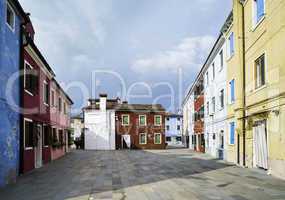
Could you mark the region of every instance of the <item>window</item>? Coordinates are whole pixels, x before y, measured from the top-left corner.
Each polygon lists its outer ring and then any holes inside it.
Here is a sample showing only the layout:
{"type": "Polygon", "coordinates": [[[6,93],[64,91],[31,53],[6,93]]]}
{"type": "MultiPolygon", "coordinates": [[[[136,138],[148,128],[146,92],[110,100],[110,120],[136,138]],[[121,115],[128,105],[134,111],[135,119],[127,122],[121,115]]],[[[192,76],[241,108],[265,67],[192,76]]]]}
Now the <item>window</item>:
{"type": "Polygon", "coordinates": [[[176,119],[179,121],[182,119],[179,117],[176,119]]]}
{"type": "Polygon", "coordinates": [[[139,137],[139,144],[147,144],[147,134],[145,133],[141,133],[139,137]]]}
{"type": "Polygon", "coordinates": [[[25,148],[32,148],[33,146],[33,135],[34,129],[33,122],[29,120],[24,120],[24,130],[25,144],[25,148]]]}
{"type": "Polygon", "coordinates": [[[67,113],[67,107],[65,102],[63,103],[64,107],[63,105],[64,111],[65,116],[67,113]]]}
{"type": "Polygon", "coordinates": [[[51,104],[54,108],[55,104],[55,93],[52,89],[51,94],[51,104]]]}
{"type": "Polygon", "coordinates": [[[58,107],[60,113],[62,110],[62,101],[61,97],[59,97],[58,102],[58,107]]]}
{"type": "Polygon", "coordinates": [[[61,145],[64,145],[65,141],[64,143],[64,137],[63,130],[58,130],[59,141],[61,145]]]}
{"type": "Polygon", "coordinates": [[[259,23],[262,18],[264,17],[265,13],[265,0],[253,0],[254,4],[253,2],[254,10],[254,23],[255,25],[259,23]]]}
{"type": "Polygon", "coordinates": [[[181,129],[180,125],[177,125],[177,130],[180,130],[181,129]]]}
{"type": "Polygon", "coordinates": [[[234,79],[230,81],[230,101],[232,104],[235,100],[235,80],[234,79]]]}
{"type": "Polygon", "coordinates": [[[161,134],[159,133],[155,133],[154,136],[154,144],[161,144],[161,134]]]}
{"type": "Polygon", "coordinates": [[[43,92],[44,102],[47,106],[49,103],[49,97],[50,99],[49,94],[49,86],[47,82],[45,80],[43,86],[43,92]]]}
{"type": "Polygon", "coordinates": [[[141,126],[145,126],[146,124],[146,115],[139,115],[139,125],[141,126]]]}
{"type": "Polygon", "coordinates": [[[210,113],[210,112],[209,108],[210,110],[209,106],[209,102],[207,102],[207,109],[206,107],[208,116],[210,113]]]}
{"type": "Polygon", "coordinates": [[[210,84],[209,83],[209,74],[210,73],[206,72],[206,85],[210,84]]]}
{"type": "Polygon", "coordinates": [[[223,88],[220,92],[220,108],[223,109],[224,107],[224,90],[223,88]]]}
{"type": "Polygon", "coordinates": [[[234,145],[235,141],[235,124],[236,123],[232,122],[230,124],[230,132],[229,130],[230,134],[229,138],[230,140],[229,141],[231,145],[234,145]]]}
{"type": "Polygon", "coordinates": [[[176,139],[176,141],[181,142],[182,141],[182,137],[181,136],[177,136],[176,139]]]}
{"type": "Polygon", "coordinates": [[[229,37],[228,40],[228,52],[229,54],[228,53],[229,57],[230,57],[234,55],[234,33],[232,32],[229,37]]]}
{"type": "Polygon", "coordinates": [[[43,136],[44,146],[49,146],[50,144],[50,137],[51,139],[50,133],[51,135],[50,131],[50,127],[49,127],[45,125],[43,127],[43,136]]]}
{"type": "Polygon", "coordinates": [[[171,142],[171,137],[166,137],[166,141],[169,142],[171,142]]]}
{"type": "Polygon", "coordinates": [[[219,54],[220,58],[220,72],[223,68],[224,62],[223,54],[223,50],[221,50],[219,54]]]}
{"type": "Polygon", "coordinates": [[[167,117],[167,121],[169,121],[169,117],[167,117]]]}
{"type": "Polygon", "coordinates": [[[25,61],[24,72],[24,88],[26,92],[32,95],[36,93],[38,84],[38,80],[36,74],[35,76],[35,72],[31,66],[31,65],[26,62],[25,61]]]}
{"type": "Polygon", "coordinates": [[[213,69],[212,73],[213,77],[212,77],[214,81],[215,77],[215,63],[213,63],[212,66],[212,71],[213,69]]]}
{"type": "Polygon", "coordinates": [[[255,62],[255,85],[256,89],[264,85],[265,85],[265,56],[264,54],[258,58],[255,62]]]}
{"type": "Polygon", "coordinates": [[[162,122],[162,118],[161,115],[156,115],[155,118],[155,124],[154,122],[155,126],[161,126],[162,122]]]}
{"type": "Polygon", "coordinates": [[[215,97],[212,97],[212,113],[216,113],[215,112],[216,107],[215,109],[216,106],[215,97]]]}
{"type": "Polygon", "coordinates": [[[129,115],[122,115],[122,125],[127,126],[129,125],[129,115]]]}
{"type": "Polygon", "coordinates": [[[166,127],[167,131],[171,130],[170,129],[170,126],[168,124],[166,127]]]}
{"type": "Polygon", "coordinates": [[[13,32],[15,28],[15,14],[11,6],[9,6],[11,5],[7,3],[6,16],[6,22],[9,27],[13,32]]]}

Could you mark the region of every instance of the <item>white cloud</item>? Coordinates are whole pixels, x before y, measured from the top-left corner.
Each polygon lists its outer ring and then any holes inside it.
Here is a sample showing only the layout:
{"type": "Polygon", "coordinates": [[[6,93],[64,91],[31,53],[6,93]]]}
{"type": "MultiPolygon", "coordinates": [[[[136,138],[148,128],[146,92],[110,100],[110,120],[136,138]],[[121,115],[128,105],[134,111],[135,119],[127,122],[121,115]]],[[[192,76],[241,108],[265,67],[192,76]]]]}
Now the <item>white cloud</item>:
{"type": "Polygon", "coordinates": [[[178,45],[169,50],[163,51],[156,54],[148,58],[140,58],[134,61],[131,68],[136,72],[144,74],[145,73],[156,71],[160,72],[167,71],[173,72],[177,72],[178,67],[185,69],[190,70],[196,67],[201,67],[203,60],[209,51],[214,42],[215,38],[211,36],[202,36],[200,37],[191,37],[183,39],[178,45]]]}

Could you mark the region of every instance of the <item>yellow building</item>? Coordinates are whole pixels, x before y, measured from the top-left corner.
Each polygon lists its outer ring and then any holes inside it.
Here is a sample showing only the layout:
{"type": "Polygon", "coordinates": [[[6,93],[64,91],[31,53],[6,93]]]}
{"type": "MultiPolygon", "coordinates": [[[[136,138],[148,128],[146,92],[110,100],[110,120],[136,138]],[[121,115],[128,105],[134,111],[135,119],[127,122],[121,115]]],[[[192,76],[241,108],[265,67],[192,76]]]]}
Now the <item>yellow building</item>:
{"type": "Polygon", "coordinates": [[[243,146],[244,142],[243,119],[244,115],[244,83],[243,56],[244,51],[242,38],[243,38],[242,4],[237,0],[233,0],[233,10],[231,14],[228,18],[226,23],[222,30],[226,39],[227,51],[227,74],[228,94],[227,117],[228,128],[227,135],[227,139],[228,143],[227,145],[226,160],[237,164],[244,165],[244,150],[243,146]]]}
{"type": "Polygon", "coordinates": [[[228,55],[227,62],[228,66],[227,73],[227,78],[229,91],[228,110],[228,149],[226,157],[228,161],[249,167],[261,168],[278,177],[285,178],[285,11],[285,0],[233,0],[233,10],[224,29],[223,27],[224,34],[227,39],[228,55]]]}
{"type": "Polygon", "coordinates": [[[270,173],[281,178],[285,178],[285,0],[248,0],[243,2],[244,12],[244,25],[245,63],[246,103],[245,101],[246,115],[246,165],[250,167],[256,167],[266,169],[270,173]]]}

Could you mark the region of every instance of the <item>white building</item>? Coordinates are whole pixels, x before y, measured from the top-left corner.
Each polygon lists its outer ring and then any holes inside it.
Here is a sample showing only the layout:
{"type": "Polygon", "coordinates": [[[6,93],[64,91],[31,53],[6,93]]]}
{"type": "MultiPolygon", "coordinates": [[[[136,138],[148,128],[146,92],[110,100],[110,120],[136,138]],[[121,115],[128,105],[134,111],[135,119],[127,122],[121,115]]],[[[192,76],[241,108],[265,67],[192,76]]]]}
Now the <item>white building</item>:
{"type": "Polygon", "coordinates": [[[226,124],[227,114],[226,106],[227,104],[227,86],[226,71],[227,69],[225,57],[227,51],[226,47],[226,43],[224,38],[222,34],[221,34],[218,39],[213,48],[204,66],[203,72],[204,74],[204,92],[205,98],[204,102],[205,114],[204,128],[205,132],[206,148],[206,153],[207,153],[217,158],[225,159],[226,155],[225,154],[226,142],[227,122],[226,124]]]}
{"type": "Polygon", "coordinates": [[[83,116],[80,114],[71,118],[71,127],[73,131],[73,137],[74,141],[80,139],[84,129],[83,116]]]}
{"type": "Polygon", "coordinates": [[[183,129],[182,133],[186,138],[186,135],[189,139],[189,148],[193,150],[194,150],[194,142],[193,138],[195,137],[194,132],[194,93],[191,92],[191,89],[184,100],[182,107],[183,117],[183,129]]]}
{"type": "Polygon", "coordinates": [[[84,111],[84,120],[85,128],[84,132],[85,144],[85,150],[115,150],[115,107],[119,104],[119,99],[112,99],[107,101],[107,95],[101,94],[99,99],[93,99],[89,100],[89,105],[83,109],[84,111]]]}
{"type": "Polygon", "coordinates": [[[170,146],[182,145],[182,138],[183,120],[183,116],[179,114],[175,114],[169,113],[166,115],[165,126],[166,143],[170,146]]]}

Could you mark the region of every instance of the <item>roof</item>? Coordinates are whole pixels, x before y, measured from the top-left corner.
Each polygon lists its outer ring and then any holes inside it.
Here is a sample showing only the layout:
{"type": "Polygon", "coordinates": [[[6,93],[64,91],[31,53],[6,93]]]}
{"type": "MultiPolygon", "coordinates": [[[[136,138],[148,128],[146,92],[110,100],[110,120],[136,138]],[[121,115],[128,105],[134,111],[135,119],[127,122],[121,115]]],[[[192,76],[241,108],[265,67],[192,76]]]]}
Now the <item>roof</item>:
{"type": "Polygon", "coordinates": [[[169,117],[183,117],[183,115],[175,113],[166,113],[166,116],[169,117]]]}
{"type": "MultiPolygon", "coordinates": [[[[135,111],[139,111],[156,112],[160,111],[164,112],[165,111],[164,107],[160,104],[133,104],[119,103],[121,102],[117,99],[107,99],[107,103],[106,108],[107,110],[126,111],[130,112],[135,111]]],[[[96,109],[94,110],[99,110],[99,99],[90,99],[89,102],[93,102],[88,106],[84,107],[83,110],[91,110],[96,109]]]]}
{"type": "MultiPolygon", "coordinates": [[[[96,109],[94,110],[99,110],[99,103],[99,99],[89,99],[89,102],[91,102],[91,105],[84,107],[83,110],[91,110],[96,109]],[[96,104],[97,102],[98,104],[96,104]]],[[[119,103],[117,99],[108,99],[107,102],[106,108],[109,110],[115,109],[118,105],[119,103]]]]}
{"type": "Polygon", "coordinates": [[[158,112],[160,111],[165,112],[165,108],[160,104],[119,104],[117,108],[115,109],[118,111],[131,111],[129,112],[136,111],[145,111],[154,112],[158,112]]]}

